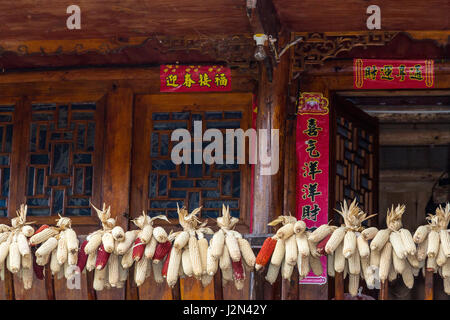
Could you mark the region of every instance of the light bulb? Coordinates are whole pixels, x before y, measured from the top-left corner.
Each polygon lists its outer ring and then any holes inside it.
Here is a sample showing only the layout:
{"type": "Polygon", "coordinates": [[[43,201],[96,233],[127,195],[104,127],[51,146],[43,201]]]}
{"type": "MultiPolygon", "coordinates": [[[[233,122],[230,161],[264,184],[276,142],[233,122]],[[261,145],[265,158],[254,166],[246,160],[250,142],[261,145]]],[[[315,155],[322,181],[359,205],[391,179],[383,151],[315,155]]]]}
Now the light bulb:
{"type": "Polygon", "coordinates": [[[254,58],[258,61],[263,61],[267,56],[265,52],[264,46],[262,45],[257,45],[254,55],[254,58]]]}

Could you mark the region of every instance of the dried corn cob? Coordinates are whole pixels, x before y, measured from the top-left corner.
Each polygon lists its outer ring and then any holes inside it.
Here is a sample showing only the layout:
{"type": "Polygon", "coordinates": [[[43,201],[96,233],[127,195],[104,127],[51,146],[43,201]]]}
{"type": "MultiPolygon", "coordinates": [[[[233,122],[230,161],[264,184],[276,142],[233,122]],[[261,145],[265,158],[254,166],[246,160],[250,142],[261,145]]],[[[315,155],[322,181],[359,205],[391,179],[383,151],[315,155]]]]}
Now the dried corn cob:
{"type": "Polygon", "coordinates": [[[272,238],[266,238],[257,256],[256,255],[255,268],[257,272],[259,270],[268,263],[271,258],[273,252],[275,248],[277,242],[278,241],[272,238]]]}
{"type": "Polygon", "coordinates": [[[245,239],[241,238],[237,240],[239,241],[238,242],[242,257],[245,263],[251,268],[255,267],[255,262],[256,258],[252,248],[251,249],[250,243],[245,239]]]}
{"type": "Polygon", "coordinates": [[[137,234],[136,230],[131,230],[133,231],[129,231],[125,232],[123,241],[119,242],[117,246],[117,252],[115,252],[119,255],[122,255],[126,253],[128,250],[133,244],[136,238],[137,234]]]}
{"type": "Polygon", "coordinates": [[[271,264],[277,265],[281,265],[282,262],[285,256],[285,241],[281,239],[277,241],[276,245],[271,258],[271,264]]]}
{"type": "Polygon", "coordinates": [[[370,227],[366,229],[365,229],[361,232],[361,236],[362,236],[364,240],[368,241],[373,239],[376,235],[378,233],[378,229],[375,227],[370,227]]]}
{"type": "Polygon", "coordinates": [[[135,282],[138,287],[142,285],[144,282],[146,277],[147,271],[147,264],[149,263],[148,259],[144,258],[137,261],[137,263],[135,265],[135,272],[134,276],[135,282]]]}
{"type": "Polygon", "coordinates": [[[357,247],[359,254],[361,258],[365,258],[369,257],[370,253],[370,249],[368,243],[368,241],[361,235],[360,234],[357,238],[357,247]]]}
{"type": "Polygon", "coordinates": [[[355,233],[351,230],[348,230],[345,235],[344,238],[343,247],[343,251],[344,257],[348,259],[350,257],[355,253],[356,249],[356,237],[355,233]]]}
{"type": "Polygon", "coordinates": [[[303,233],[306,229],[306,225],[304,221],[300,220],[299,220],[294,223],[294,230],[295,234],[303,233]]]}
{"type": "Polygon", "coordinates": [[[326,254],[325,249],[325,247],[329,240],[331,236],[331,234],[329,234],[329,235],[319,242],[316,247],[316,250],[319,255],[324,255],[326,254]]]}
{"type": "Polygon", "coordinates": [[[409,231],[409,230],[403,228],[399,230],[402,242],[404,246],[407,253],[407,254],[411,255],[415,255],[416,253],[416,246],[414,242],[411,234],[409,231]]]}
{"type": "Polygon", "coordinates": [[[332,234],[336,227],[328,225],[329,224],[323,224],[316,229],[309,235],[308,240],[314,242],[318,243],[319,242],[329,235],[332,234]]]}
{"type": "Polygon", "coordinates": [[[397,256],[401,259],[405,259],[407,255],[408,254],[404,245],[401,237],[399,232],[394,232],[391,232],[389,240],[392,245],[393,249],[397,256]]]}
{"type": "Polygon", "coordinates": [[[267,271],[265,278],[271,285],[277,280],[281,266],[282,265],[274,265],[270,263],[268,268],[267,271]]]}
{"type": "Polygon", "coordinates": [[[346,228],[342,226],[338,228],[332,233],[332,234],[325,247],[325,252],[328,254],[332,254],[344,239],[346,232],[346,228]]]}
{"type": "Polygon", "coordinates": [[[432,229],[427,225],[422,225],[417,228],[415,233],[414,234],[413,239],[415,243],[419,244],[423,242],[427,237],[429,232],[432,229]]]}
{"type": "Polygon", "coordinates": [[[202,274],[206,274],[207,264],[207,257],[208,245],[208,241],[205,239],[207,238],[200,238],[198,241],[199,250],[201,263],[202,269],[202,274]]]}
{"type": "Polygon", "coordinates": [[[382,229],[377,232],[375,236],[372,240],[370,245],[370,249],[373,250],[381,250],[388,241],[389,241],[390,231],[389,229],[382,229]]]}
{"type": "Polygon", "coordinates": [[[149,244],[145,246],[144,254],[147,259],[153,259],[154,254],[156,249],[156,247],[158,243],[154,237],[152,237],[149,244]]]}

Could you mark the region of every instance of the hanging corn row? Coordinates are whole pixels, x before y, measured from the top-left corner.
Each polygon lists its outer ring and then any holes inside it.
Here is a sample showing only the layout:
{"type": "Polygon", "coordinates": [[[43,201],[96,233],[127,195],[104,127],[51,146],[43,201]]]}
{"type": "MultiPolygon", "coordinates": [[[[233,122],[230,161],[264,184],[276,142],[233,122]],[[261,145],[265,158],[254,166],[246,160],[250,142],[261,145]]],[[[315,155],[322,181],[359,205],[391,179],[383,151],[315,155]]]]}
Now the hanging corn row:
{"type": "Polygon", "coordinates": [[[223,205],[222,212],[222,216],[217,218],[217,224],[220,228],[213,236],[209,248],[207,249],[206,270],[208,276],[212,278],[220,266],[222,276],[223,286],[229,282],[233,281],[237,290],[243,290],[245,278],[245,271],[249,272],[254,268],[256,259],[252,249],[248,241],[237,231],[233,230],[240,219],[230,216],[229,206],[223,205]]]}
{"type": "Polygon", "coordinates": [[[3,224],[0,225],[0,267],[2,275],[2,280],[4,280],[5,264],[6,261],[6,267],[11,273],[16,274],[23,283],[24,289],[31,289],[33,281],[33,256],[27,239],[34,234],[34,229],[28,225],[34,222],[26,222],[27,206],[22,204],[17,212],[16,210],[17,217],[11,219],[11,227],[3,224]]]}
{"type": "Polygon", "coordinates": [[[367,216],[358,206],[355,198],[349,207],[346,202],[341,203],[341,210],[336,210],[343,218],[344,224],[330,232],[330,226],[326,225],[322,225],[311,234],[310,240],[317,241],[321,241],[317,246],[317,252],[328,254],[328,275],[334,277],[336,272],[343,273],[343,278],[349,277],[349,292],[352,296],[356,296],[358,292],[360,278],[365,280],[368,288],[372,289],[380,286],[376,282],[375,270],[370,267],[370,250],[368,241],[373,238],[373,234],[377,231],[375,227],[366,229],[361,224],[375,215],[367,216]]]}
{"type": "Polygon", "coordinates": [[[179,223],[184,230],[169,234],[169,241],[173,240],[173,246],[171,247],[163,268],[163,276],[165,277],[169,287],[174,287],[177,282],[179,277],[190,277],[194,276],[197,280],[201,280],[203,286],[207,286],[212,280],[213,276],[207,273],[207,264],[208,242],[204,234],[214,234],[210,228],[206,227],[207,221],[202,223],[197,216],[201,212],[201,207],[195,209],[189,214],[185,207],[179,208],[177,204],[178,215],[179,223]]]}
{"type": "Polygon", "coordinates": [[[422,266],[424,261],[420,262],[417,257],[417,250],[411,234],[408,229],[402,228],[402,216],[405,211],[405,205],[398,205],[394,208],[388,209],[386,221],[387,229],[382,229],[376,232],[374,230],[370,237],[374,235],[370,244],[370,265],[373,269],[378,270],[378,276],[381,282],[395,280],[400,274],[405,285],[410,289],[414,286],[414,276],[417,276],[421,266],[422,266]]]}
{"type": "Polygon", "coordinates": [[[413,241],[418,245],[417,252],[417,258],[424,273],[426,269],[431,269],[435,273],[439,273],[442,278],[443,278],[444,290],[447,295],[450,295],[450,237],[448,227],[450,220],[450,203],[447,203],[444,209],[441,205],[435,210],[435,215],[429,214],[427,217],[428,225],[419,226],[413,236],[413,241]]]}
{"type": "Polygon", "coordinates": [[[116,226],[116,219],[111,217],[110,207],[106,208],[104,203],[102,211],[91,204],[94,209],[97,213],[98,217],[102,224],[102,228],[88,235],[87,239],[82,243],[79,253],[78,266],[81,273],[85,267],[87,271],[95,270],[94,275],[93,288],[99,292],[105,288],[109,289],[112,287],[122,288],[128,276],[127,270],[122,267],[121,261],[124,258],[118,254],[117,250],[120,244],[125,241],[125,235],[124,231],[120,226],[116,226]]]}
{"type": "Polygon", "coordinates": [[[56,220],[56,226],[42,225],[29,240],[30,245],[38,247],[35,253],[36,259],[36,263],[35,270],[37,275],[40,275],[44,266],[50,262],[50,267],[51,273],[59,279],[63,277],[69,279],[74,276],[78,260],[78,254],[79,242],[76,233],[71,227],[71,220],[68,218],[59,216],[59,219],[56,220]]]}
{"type": "Polygon", "coordinates": [[[141,286],[148,277],[152,275],[152,268],[154,278],[157,283],[162,283],[163,279],[162,274],[163,260],[167,255],[171,247],[171,243],[165,230],[161,226],[153,227],[154,220],[161,219],[168,221],[166,216],[161,215],[151,218],[144,213],[132,222],[140,229],[125,232],[125,241],[118,244],[117,250],[117,254],[122,255],[121,265],[124,270],[128,270],[135,262],[134,275],[134,280],[137,286],[141,286]]]}
{"type": "MultiPolygon", "coordinates": [[[[267,238],[264,242],[262,247],[256,258],[255,270],[261,270],[265,265],[269,264],[265,278],[271,285],[275,282],[281,270],[282,279],[290,279],[293,273],[294,268],[296,265],[299,273],[299,278],[304,279],[311,269],[316,275],[321,275],[323,271],[319,255],[315,247],[317,243],[312,240],[320,241],[322,236],[317,233],[309,240],[312,233],[306,230],[306,223],[291,216],[280,216],[268,224],[270,226],[275,226],[281,223],[282,225],[273,237],[267,238]]],[[[323,226],[319,231],[319,233],[324,230],[323,226]]],[[[330,231],[335,227],[330,227],[330,231]]]]}

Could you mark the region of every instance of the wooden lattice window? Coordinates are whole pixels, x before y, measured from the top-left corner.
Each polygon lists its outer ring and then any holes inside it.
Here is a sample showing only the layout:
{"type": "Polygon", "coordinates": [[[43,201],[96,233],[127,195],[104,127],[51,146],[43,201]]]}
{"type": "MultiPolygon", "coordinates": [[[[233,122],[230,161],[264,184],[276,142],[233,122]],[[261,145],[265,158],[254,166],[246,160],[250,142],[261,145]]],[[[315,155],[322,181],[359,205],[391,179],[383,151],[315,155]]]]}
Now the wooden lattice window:
{"type": "Polygon", "coordinates": [[[95,120],[96,106],[95,102],[61,104],[51,103],[34,103],[31,107],[31,119],[28,157],[29,161],[27,176],[27,186],[26,195],[29,215],[45,216],[61,214],[71,216],[91,216],[89,201],[92,194],[94,154],[95,148],[96,124],[95,120]]]}
{"type": "Polygon", "coordinates": [[[6,217],[8,213],[8,203],[10,184],[10,170],[12,146],[13,132],[13,123],[14,105],[0,105],[0,216],[6,217]]]}
{"type": "MultiPolygon", "coordinates": [[[[344,200],[351,201],[356,198],[361,208],[366,212],[370,214],[377,213],[378,175],[377,171],[378,153],[378,127],[377,120],[372,118],[357,108],[346,102],[341,101],[336,105],[335,114],[335,143],[333,147],[335,156],[335,174],[334,199],[333,204],[335,208],[339,208],[339,202],[344,200]]],[[[336,215],[335,219],[340,219],[336,215]]]]}
{"type": "MultiPolygon", "coordinates": [[[[222,204],[229,205],[231,214],[247,223],[248,212],[249,178],[250,166],[246,164],[226,164],[225,158],[223,164],[194,164],[194,141],[191,148],[191,164],[182,164],[176,165],[171,159],[171,150],[178,141],[170,141],[173,130],[180,128],[189,130],[194,139],[194,121],[202,121],[202,134],[209,128],[219,129],[225,135],[226,129],[236,129],[241,128],[245,130],[250,127],[251,103],[251,95],[230,95],[236,98],[245,98],[239,102],[226,99],[228,95],[212,94],[203,95],[149,96],[140,97],[136,100],[135,119],[134,148],[132,168],[133,172],[132,203],[132,210],[139,202],[140,211],[145,210],[150,216],[165,215],[170,219],[174,219],[178,217],[176,209],[178,205],[187,207],[189,211],[199,206],[203,206],[201,214],[202,218],[215,217],[219,216],[222,204]]],[[[203,148],[208,145],[210,141],[203,141],[203,148]]],[[[227,147],[223,146],[224,158],[227,147]]]]}

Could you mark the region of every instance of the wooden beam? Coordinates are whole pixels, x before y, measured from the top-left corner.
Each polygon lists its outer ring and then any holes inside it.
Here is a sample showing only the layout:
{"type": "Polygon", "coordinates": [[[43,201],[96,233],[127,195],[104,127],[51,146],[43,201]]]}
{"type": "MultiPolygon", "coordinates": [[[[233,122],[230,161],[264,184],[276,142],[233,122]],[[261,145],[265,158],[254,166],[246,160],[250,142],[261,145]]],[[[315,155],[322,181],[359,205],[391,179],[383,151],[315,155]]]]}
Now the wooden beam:
{"type": "Polygon", "coordinates": [[[416,129],[386,129],[384,130],[380,130],[380,146],[399,146],[422,145],[446,145],[450,143],[450,130],[416,129]]]}
{"type": "Polygon", "coordinates": [[[390,183],[403,183],[408,182],[421,183],[426,182],[435,181],[442,175],[442,171],[424,170],[380,170],[379,176],[380,180],[383,184],[390,183]]]}

